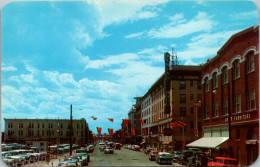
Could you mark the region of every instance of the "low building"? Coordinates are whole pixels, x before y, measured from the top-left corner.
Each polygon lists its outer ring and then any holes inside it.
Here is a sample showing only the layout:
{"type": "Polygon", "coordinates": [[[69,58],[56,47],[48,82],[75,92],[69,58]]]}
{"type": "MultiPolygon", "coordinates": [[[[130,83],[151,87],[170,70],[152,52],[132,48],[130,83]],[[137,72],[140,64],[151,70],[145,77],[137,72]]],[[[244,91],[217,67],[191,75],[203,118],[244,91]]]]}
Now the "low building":
{"type": "MultiPolygon", "coordinates": [[[[49,141],[54,144],[58,140],[62,143],[70,143],[70,119],[5,119],[5,143],[12,142],[24,143],[27,141],[49,141]]],[[[85,144],[89,136],[87,135],[89,130],[86,120],[84,118],[80,119],[73,119],[72,127],[73,127],[72,135],[73,143],[80,142],[85,144]]]]}

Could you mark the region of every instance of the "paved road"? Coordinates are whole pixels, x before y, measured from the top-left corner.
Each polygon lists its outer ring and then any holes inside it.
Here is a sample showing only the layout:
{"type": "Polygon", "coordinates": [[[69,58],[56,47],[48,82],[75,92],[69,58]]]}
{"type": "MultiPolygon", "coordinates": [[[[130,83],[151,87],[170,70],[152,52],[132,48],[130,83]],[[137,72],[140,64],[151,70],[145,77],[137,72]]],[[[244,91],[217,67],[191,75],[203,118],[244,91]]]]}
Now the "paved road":
{"type": "MultiPolygon", "coordinates": [[[[150,161],[148,155],[147,155],[140,151],[135,151],[122,148],[120,149],[122,150],[116,150],[115,149],[114,154],[104,154],[104,152],[99,151],[98,146],[94,149],[96,150],[91,154],[91,161],[89,164],[89,166],[161,166],[154,161],[150,161]]],[[[179,164],[175,163],[171,164],[173,165],[160,165],[163,166],[180,166],[179,164]]]]}

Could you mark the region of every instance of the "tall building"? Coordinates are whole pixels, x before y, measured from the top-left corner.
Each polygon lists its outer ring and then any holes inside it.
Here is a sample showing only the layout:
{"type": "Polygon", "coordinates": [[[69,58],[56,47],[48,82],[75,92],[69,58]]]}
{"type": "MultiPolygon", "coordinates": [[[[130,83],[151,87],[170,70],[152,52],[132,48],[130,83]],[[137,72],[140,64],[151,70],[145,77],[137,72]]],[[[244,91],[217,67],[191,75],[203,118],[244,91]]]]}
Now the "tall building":
{"type": "Polygon", "coordinates": [[[146,142],[148,142],[149,138],[151,123],[151,117],[152,105],[151,96],[148,91],[143,97],[142,100],[141,110],[142,110],[141,114],[141,118],[143,121],[143,123],[141,123],[141,133],[143,138],[142,143],[143,145],[146,142]]]}
{"type": "Polygon", "coordinates": [[[233,35],[223,46],[218,52],[216,56],[206,62],[202,68],[202,98],[203,120],[203,132],[204,142],[196,143],[202,147],[208,147],[212,141],[223,138],[222,142],[216,148],[212,148],[213,154],[223,156],[230,156],[238,159],[239,165],[247,166],[253,163],[257,158],[259,154],[259,26],[254,26],[233,35]],[[212,137],[207,141],[205,141],[205,137],[212,137]]]}
{"type": "MultiPolygon", "coordinates": [[[[149,90],[149,92],[151,95],[152,102],[151,119],[150,142],[150,146],[158,149],[162,151],[169,151],[181,149],[184,141],[189,142],[196,140],[197,136],[194,133],[194,113],[193,109],[195,104],[201,100],[201,89],[200,85],[201,77],[201,66],[194,66],[176,65],[170,67],[170,113],[165,115],[164,110],[164,102],[165,98],[164,93],[164,74],[155,82],[149,90]],[[170,123],[176,122],[180,121],[186,124],[183,128],[179,127],[171,127],[170,123]]],[[[197,118],[197,122],[199,125],[199,129],[201,129],[201,120],[197,118]]],[[[198,114],[201,114],[200,109],[199,112],[198,114]]]]}
{"type": "MultiPolygon", "coordinates": [[[[52,143],[56,143],[58,138],[61,143],[70,143],[70,119],[4,119],[5,123],[5,142],[15,142],[24,143],[27,141],[49,141],[52,143]]],[[[74,119],[72,124],[73,130],[72,132],[73,142],[74,143],[78,142],[85,143],[90,136],[88,136],[89,128],[86,120],[83,118],[78,120],[74,119]]]]}

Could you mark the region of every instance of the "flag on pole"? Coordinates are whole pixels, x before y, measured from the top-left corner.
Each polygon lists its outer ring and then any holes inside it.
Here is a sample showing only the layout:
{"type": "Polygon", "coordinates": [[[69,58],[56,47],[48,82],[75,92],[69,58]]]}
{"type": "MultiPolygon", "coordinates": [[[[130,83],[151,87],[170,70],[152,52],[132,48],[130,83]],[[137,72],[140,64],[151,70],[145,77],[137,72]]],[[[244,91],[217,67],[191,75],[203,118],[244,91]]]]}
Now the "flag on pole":
{"type": "Polygon", "coordinates": [[[128,127],[128,125],[130,121],[129,119],[123,119],[123,125],[126,127],[128,127]]]}
{"type": "Polygon", "coordinates": [[[143,119],[141,119],[141,123],[144,124],[145,122],[145,120],[143,119]]]}
{"type": "Polygon", "coordinates": [[[97,117],[92,116],[90,117],[94,120],[97,120],[97,117]]]}
{"type": "Polygon", "coordinates": [[[109,121],[113,122],[113,118],[108,118],[109,121]]]}
{"type": "Polygon", "coordinates": [[[133,137],[134,135],[135,137],[135,129],[131,129],[133,137]]]}
{"type": "Polygon", "coordinates": [[[101,134],[101,130],[102,128],[101,127],[97,127],[97,131],[99,135],[101,134]]]}

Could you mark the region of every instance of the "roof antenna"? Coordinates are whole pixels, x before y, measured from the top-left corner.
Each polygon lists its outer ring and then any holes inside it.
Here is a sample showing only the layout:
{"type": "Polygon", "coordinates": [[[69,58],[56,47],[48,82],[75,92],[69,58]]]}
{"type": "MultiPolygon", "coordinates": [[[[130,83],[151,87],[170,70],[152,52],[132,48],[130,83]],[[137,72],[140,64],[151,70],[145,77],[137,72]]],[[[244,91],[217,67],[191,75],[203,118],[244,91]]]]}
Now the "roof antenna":
{"type": "Polygon", "coordinates": [[[178,56],[177,58],[177,53],[174,49],[174,47],[172,47],[172,57],[171,55],[172,59],[171,64],[172,66],[179,65],[178,56]]]}

